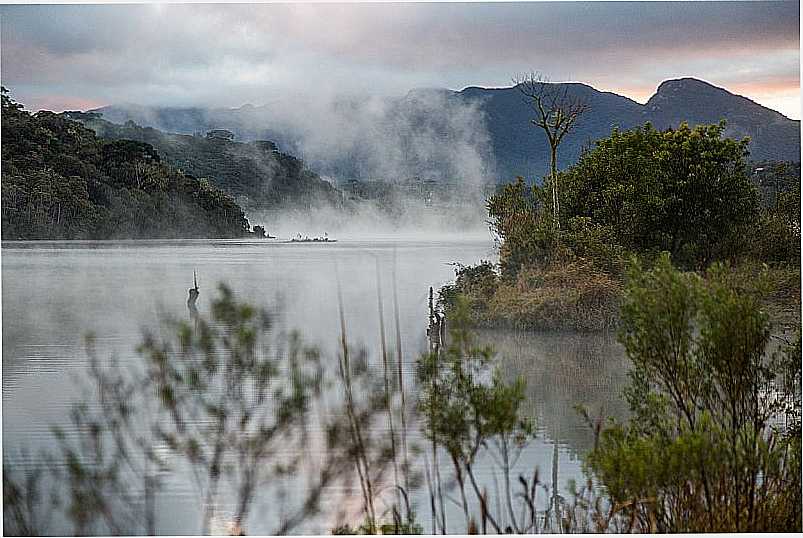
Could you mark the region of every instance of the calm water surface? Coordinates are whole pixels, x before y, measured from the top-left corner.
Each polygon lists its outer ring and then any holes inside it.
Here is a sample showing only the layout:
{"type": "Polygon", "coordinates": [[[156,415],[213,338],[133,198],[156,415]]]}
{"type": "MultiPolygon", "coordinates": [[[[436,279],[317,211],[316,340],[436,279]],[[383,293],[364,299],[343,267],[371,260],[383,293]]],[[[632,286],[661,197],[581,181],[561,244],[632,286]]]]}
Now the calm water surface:
{"type": "MultiPolygon", "coordinates": [[[[412,383],[415,358],[426,348],[427,295],[429,286],[439,287],[454,277],[454,263],[467,264],[497,257],[491,240],[449,240],[439,241],[344,241],[328,244],[281,244],[259,241],[4,242],[2,246],[3,440],[4,462],[15,468],[43,466],[39,451],[54,447],[50,427],[57,425],[69,431],[68,406],[82,395],[77,385],[84,378],[87,361],[82,337],[90,331],[96,335],[98,356],[136,361],[135,349],[144,329],[157,327],[159,314],[187,316],[186,299],[195,269],[201,290],[198,308],[204,314],[218,282],[225,281],[238,296],[281,312],[278,331],[299,330],[305,341],[321,348],[324,358],[335,362],[339,335],[337,280],[341,282],[350,343],[367,348],[375,365],[379,343],[377,307],[377,263],[381,271],[386,324],[393,317],[391,284],[395,268],[406,374],[412,383]]],[[[522,374],[528,382],[528,411],[537,418],[540,437],[526,449],[516,469],[529,475],[534,465],[540,467],[542,477],[551,476],[555,443],[559,450],[559,484],[563,490],[568,479],[582,480],[580,457],[591,445],[591,435],[573,407],[585,404],[593,413],[621,416],[624,412],[619,396],[627,364],[612,336],[540,335],[484,331],[479,336],[495,345],[503,372],[512,378],[522,374]]],[[[158,529],[161,534],[191,534],[199,532],[199,499],[190,482],[168,481],[159,499],[158,529]]],[[[269,533],[274,526],[276,516],[270,511],[271,499],[257,499],[247,524],[249,534],[269,533]]],[[[424,488],[415,495],[419,519],[430,532],[428,499],[424,488]]],[[[326,534],[333,519],[325,514],[299,531],[326,534]]],[[[49,531],[54,534],[69,534],[71,527],[56,515],[49,531]]],[[[452,508],[450,532],[464,532],[458,508],[452,508]]],[[[490,462],[484,462],[477,471],[481,481],[493,482],[490,462]]]]}

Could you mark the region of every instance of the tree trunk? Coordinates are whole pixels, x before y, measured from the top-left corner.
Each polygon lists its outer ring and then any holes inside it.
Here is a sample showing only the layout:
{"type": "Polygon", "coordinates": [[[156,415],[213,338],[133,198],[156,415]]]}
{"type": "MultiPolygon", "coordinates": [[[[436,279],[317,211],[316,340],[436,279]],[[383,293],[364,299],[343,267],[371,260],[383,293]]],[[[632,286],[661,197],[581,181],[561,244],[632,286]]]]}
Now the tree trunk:
{"type": "Polygon", "coordinates": [[[557,144],[551,144],[551,160],[550,165],[552,189],[552,199],[553,221],[555,229],[559,229],[560,225],[559,220],[559,213],[560,209],[559,204],[558,179],[557,174],[557,165],[556,161],[557,157],[557,144]]]}

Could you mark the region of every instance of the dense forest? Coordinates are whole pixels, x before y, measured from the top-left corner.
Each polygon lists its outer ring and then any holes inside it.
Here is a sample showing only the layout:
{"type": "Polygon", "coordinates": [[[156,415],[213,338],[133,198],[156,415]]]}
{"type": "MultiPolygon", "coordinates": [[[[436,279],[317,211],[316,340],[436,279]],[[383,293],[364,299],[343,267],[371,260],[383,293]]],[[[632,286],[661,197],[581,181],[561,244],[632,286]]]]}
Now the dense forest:
{"type": "Polygon", "coordinates": [[[234,141],[232,133],[223,129],[215,129],[203,135],[185,135],[166,133],[150,127],[142,127],[129,120],[122,125],[105,121],[99,113],[66,112],[66,116],[82,123],[103,139],[114,140],[134,140],[152,145],[166,162],[188,173],[201,177],[207,177],[214,186],[234,196],[238,203],[248,210],[261,210],[281,207],[285,209],[304,209],[326,205],[336,205],[342,200],[337,190],[329,183],[307,168],[303,161],[291,155],[280,152],[272,141],[259,140],[246,143],[234,141]]]}
{"type": "Polygon", "coordinates": [[[156,149],[149,144],[130,140],[103,141],[93,131],[61,115],[46,111],[31,114],[12,99],[4,87],[2,98],[2,238],[10,240],[43,239],[109,239],[239,237],[249,233],[249,224],[242,210],[233,199],[206,180],[185,173],[165,163],[156,149]]]}

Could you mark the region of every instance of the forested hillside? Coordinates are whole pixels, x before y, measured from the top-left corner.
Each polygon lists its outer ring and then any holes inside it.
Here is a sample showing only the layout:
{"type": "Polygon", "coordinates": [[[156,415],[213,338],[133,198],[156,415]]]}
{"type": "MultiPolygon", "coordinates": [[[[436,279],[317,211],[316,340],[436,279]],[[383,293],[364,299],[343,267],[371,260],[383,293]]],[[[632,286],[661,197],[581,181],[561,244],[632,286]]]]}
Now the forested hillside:
{"type": "Polygon", "coordinates": [[[248,234],[249,224],[241,209],[232,198],[204,180],[186,174],[163,162],[158,152],[149,144],[128,140],[103,141],[91,130],[61,115],[46,111],[31,114],[12,100],[4,87],[2,94],[2,239],[7,240],[30,239],[100,239],[238,237],[248,234]]]}
{"type": "Polygon", "coordinates": [[[168,163],[190,174],[208,178],[213,185],[234,196],[238,203],[248,210],[308,208],[336,204],[340,201],[340,195],[334,187],[305,166],[304,162],[291,155],[280,152],[273,142],[261,140],[244,143],[225,138],[226,131],[212,132],[217,136],[183,135],[167,133],[150,127],[142,127],[129,120],[122,125],[103,120],[98,113],[68,112],[66,116],[81,122],[103,139],[114,140],[135,140],[152,145],[168,163]]]}

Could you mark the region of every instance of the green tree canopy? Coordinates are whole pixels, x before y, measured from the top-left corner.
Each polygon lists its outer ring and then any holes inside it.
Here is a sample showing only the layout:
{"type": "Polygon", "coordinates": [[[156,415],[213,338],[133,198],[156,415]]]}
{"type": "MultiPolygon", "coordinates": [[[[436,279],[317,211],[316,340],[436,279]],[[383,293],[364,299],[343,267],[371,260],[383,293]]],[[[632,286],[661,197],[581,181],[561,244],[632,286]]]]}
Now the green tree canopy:
{"type": "Polygon", "coordinates": [[[528,186],[520,176],[515,183],[505,185],[494,195],[489,198],[487,206],[491,227],[501,241],[500,262],[503,277],[514,277],[524,265],[537,263],[549,258],[555,249],[556,243],[556,231],[546,210],[549,195],[546,190],[536,185],[528,186]]]}
{"type": "Polygon", "coordinates": [[[741,244],[736,238],[756,217],[758,210],[758,192],[745,173],[748,139],[738,141],[722,137],[725,126],[723,122],[717,125],[703,125],[691,128],[683,122],[677,129],[657,130],[648,123],[642,127],[622,132],[614,128],[611,136],[597,141],[594,148],[584,153],[577,164],[564,173],[561,207],[562,219],[588,218],[592,223],[609,228],[618,244],[632,251],[669,251],[676,262],[686,267],[703,267],[715,260],[739,253],[741,244]]]}

